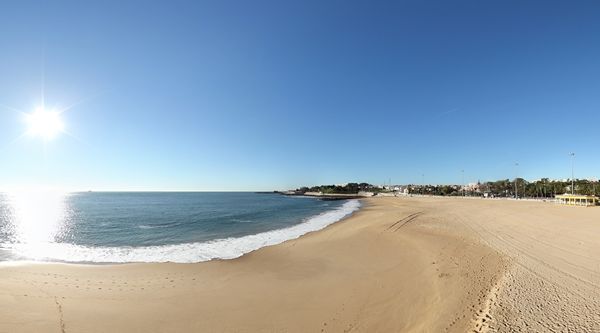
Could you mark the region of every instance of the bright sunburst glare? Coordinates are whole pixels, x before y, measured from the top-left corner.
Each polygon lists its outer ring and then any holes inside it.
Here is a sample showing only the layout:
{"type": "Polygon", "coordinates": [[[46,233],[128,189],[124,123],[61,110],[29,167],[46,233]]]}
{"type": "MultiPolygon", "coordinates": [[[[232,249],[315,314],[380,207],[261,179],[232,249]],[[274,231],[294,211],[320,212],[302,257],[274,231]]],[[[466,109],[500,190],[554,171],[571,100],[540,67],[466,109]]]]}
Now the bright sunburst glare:
{"type": "Polygon", "coordinates": [[[67,224],[69,211],[67,201],[68,195],[62,192],[46,190],[26,190],[3,194],[0,198],[0,203],[8,207],[8,211],[4,215],[4,224],[0,230],[4,237],[9,237],[10,243],[0,246],[31,259],[42,259],[51,254],[57,241],[65,233],[69,231],[67,224]]]}
{"type": "Polygon", "coordinates": [[[64,130],[64,124],[61,118],[61,113],[54,110],[47,110],[43,107],[39,107],[32,113],[26,115],[26,119],[28,126],[28,134],[34,137],[39,137],[45,140],[49,140],[54,138],[64,130]]]}

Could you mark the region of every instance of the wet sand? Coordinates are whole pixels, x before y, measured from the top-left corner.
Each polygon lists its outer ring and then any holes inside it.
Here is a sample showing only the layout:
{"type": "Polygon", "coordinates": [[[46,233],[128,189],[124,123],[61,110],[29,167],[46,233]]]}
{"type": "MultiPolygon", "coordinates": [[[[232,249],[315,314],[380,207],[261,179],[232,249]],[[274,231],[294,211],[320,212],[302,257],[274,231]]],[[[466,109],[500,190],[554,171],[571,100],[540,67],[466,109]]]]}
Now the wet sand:
{"type": "Polygon", "coordinates": [[[565,207],[547,203],[502,201],[454,198],[392,198],[366,198],[365,207],[351,217],[322,230],[282,244],[261,249],[237,259],[193,264],[139,264],[91,266],[62,264],[31,264],[0,267],[0,332],[362,332],[568,331],[599,332],[600,310],[600,208],[565,207]]]}

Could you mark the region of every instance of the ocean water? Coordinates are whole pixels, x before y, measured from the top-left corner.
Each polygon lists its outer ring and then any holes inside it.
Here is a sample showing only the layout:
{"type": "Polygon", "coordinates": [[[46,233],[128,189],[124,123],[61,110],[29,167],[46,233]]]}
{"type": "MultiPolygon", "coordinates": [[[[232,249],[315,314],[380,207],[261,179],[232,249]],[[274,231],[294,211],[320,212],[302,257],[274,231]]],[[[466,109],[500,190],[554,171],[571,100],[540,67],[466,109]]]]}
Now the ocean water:
{"type": "Polygon", "coordinates": [[[314,198],[281,196],[276,194],[233,193],[113,192],[67,193],[45,192],[0,193],[0,261],[47,261],[91,263],[158,262],[199,262],[214,259],[231,259],[265,246],[277,244],[323,228],[358,210],[361,204],[356,200],[338,201],[322,201],[314,198]]]}

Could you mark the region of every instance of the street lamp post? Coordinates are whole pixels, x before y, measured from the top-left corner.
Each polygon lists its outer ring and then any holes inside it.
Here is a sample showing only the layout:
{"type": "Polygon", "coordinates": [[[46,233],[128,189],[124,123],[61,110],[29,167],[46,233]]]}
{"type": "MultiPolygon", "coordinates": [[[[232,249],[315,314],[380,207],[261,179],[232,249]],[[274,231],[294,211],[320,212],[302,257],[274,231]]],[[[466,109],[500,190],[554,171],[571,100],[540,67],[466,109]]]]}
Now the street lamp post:
{"type": "Polygon", "coordinates": [[[463,197],[465,196],[465,192],[464,177],[464,170],[461,170],[462,176],[462,191],[463,197]]]}
{"type": "Polygon", "coordinates": [[[519,164],[517,161],[515,164],[515,170],[516,168],[515,174],[516,172],[515,179],[515,199],[518,199],[518,168],[519,164]]]}
{"type": "Polygon", "coordinates": [[[575,153],[571,152],[573,153],[570,153],[571,159],[572,168],[572,172],[571,183],[572,181],[571,191],[572,193],[570,194],[574,195],[574,163],[575,153]]]}

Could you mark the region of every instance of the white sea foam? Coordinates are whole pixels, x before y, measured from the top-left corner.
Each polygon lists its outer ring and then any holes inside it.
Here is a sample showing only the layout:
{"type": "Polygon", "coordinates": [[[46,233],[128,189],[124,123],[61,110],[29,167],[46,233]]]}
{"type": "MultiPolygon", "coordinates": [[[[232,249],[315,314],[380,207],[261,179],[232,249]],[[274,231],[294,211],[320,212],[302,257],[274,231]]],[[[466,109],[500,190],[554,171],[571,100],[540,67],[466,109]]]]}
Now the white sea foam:
{"type": "Polygon", "coordinates": [[[207,261],[213,259],[233,259],[262,247],[278,244],[291,239],[295,239],[309,232],[320,230],[333,223],[351,214],[360,208],[360,202],[356,200],[350,200],[338,208],[310,218],[302,223],[286,228],[235,238],[220,239],[206,242],[171,245],[136,247],[92,247],[69,244],[55,243],[46,243],[33,246],[29,244],[11,244],[8,249],[18,258],[29,260],[102,263],[149,262],[166,262],[189,263],[207,261]]]}

